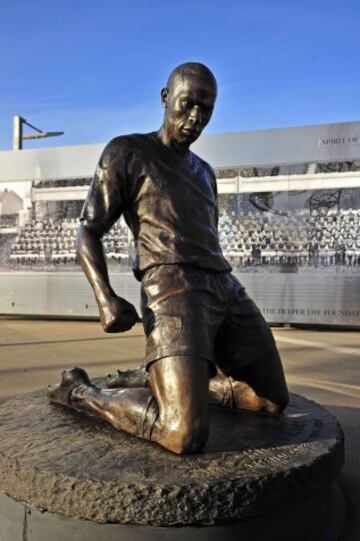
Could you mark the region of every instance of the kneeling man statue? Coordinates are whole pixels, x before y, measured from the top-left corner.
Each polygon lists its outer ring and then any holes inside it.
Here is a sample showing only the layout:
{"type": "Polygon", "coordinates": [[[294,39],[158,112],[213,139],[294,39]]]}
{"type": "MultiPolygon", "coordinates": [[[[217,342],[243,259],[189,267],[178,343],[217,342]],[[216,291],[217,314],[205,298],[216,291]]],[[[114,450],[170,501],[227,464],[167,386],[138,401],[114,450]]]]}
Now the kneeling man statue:
{"type": "Polygon", "coordinates": [[[82,267],[93,289],[99,308],[102,326],[106,332],[126,332],[140,319],[133,305],[116,295],[111,287],[101,238],[123,214],[134,237],[136,248],[134,275],[141,283],[141,309],[146,342],[145,368],[134,372],[127,379],[121,372],[109,380],[108,388],[102,389],[92,383],[85,371],[79,368],[63,372],[60,384],[49,387],[48,394],[50,400],[104,418],[116,428],[156,443],[177,454],[199,453],[206,443],[209,429],[209,403],[224,407],[266,412],[273,415],[281,414],[288,402],[288,393],[281,361],[271,331],[254,302],[249,298],[243,286],[231,273],[231,267],[224,257],[219,243],[216,177],[211,167],[189,149],[210,120],[217,96],[217,82],[211,71],[201,63],[185,63],[174,69],[161,93],[164,116],[161,128],[157,131],[116,137],[107,145],[101,157],[82,212],[77,247],[82,267]]]}

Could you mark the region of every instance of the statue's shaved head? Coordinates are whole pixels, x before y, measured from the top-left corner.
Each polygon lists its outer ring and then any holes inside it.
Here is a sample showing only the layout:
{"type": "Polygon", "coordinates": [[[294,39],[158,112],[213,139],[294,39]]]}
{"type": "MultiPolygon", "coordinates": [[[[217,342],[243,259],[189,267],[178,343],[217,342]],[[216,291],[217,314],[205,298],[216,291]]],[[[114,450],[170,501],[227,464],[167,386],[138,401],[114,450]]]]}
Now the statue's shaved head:
{"type": "Polygon", "coordinates": [[[171,73],[168,79],[167,83],[167,87],[170,91],[179,79],[182,80],[186,79],[188,77],[195,77],[204,80],[213,87],[216,96],[217,90],[217,83],[215,78],[213,74],[208,67],[203,64],[195,62],[187,62],[189,63],[184,63],[176,67],[171,73]]]}
{"type": "Polygon", "coordinates": [[[204,64],[193,62],[178,65],[171,73],[168,79],[166,87],[161,89],[161,102],[164,109],[164,116],[163,123],[160,129],[160,137],[164,144],[171,146],[181,153],[186,152],[191,144],[199,137],[211,118],[217,95],[217,84],[213,73],[204,64]]]}

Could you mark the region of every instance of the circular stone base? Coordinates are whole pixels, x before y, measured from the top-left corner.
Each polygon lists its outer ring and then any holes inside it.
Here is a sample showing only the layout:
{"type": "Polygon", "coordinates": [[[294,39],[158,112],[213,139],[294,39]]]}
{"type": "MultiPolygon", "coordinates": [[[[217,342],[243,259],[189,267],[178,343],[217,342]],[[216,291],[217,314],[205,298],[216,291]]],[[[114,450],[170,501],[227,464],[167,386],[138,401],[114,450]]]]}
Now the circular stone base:
{"type": "MultiPolygon", "coordinates": [[[[211,408],[210,436],[203,454],[181,457],[174,455],[154,444],[143,441],[116,430],[105,422],[63,407],[49,404],[44,392],[36,392],[11,400],[0,407],[0,490],[12,498],[20,501],[27,514],[55,523],[70,520],[74,528],[82,524],[96,529],[97,539],[111,540],[116,538],[102,536],[109,527],[93,523],[117,523],[110,526],[133,531],[118,539],[151,539],[150,535],[171,529],[174,534],[183,531],[184,536],[171,539],[185,539],[185,530],[208,532],[206,539],[211,539],[216,530],[248,533],[247,528],[276,517],[275,522],[297,533],[307,527],[305,517],[322,532],[330,520],[332,502],[330,487],[343,462],[343,435],[339,424],[323,407],[294,394],[285,414],[277,417],[211,408]],[[138,525],[147,526],[147,537],[135,537],[135,531],[145,530],[138,525]],[[102,528],[101,537],[97,528],[102,528]]],[[[10,505],[8,497],[0,501],[0,518],[3,505],[10,505]]],[[[23,517],[23,528],[29,528],[30,518],[23,517]]],[[[88,532],[85,536],[73,539],[93,539],[88,532]]],[[[266,539],[272,539],[266,529],[266,539]]],[[[53,535],[50,539],[63,540],[53,535]]]]}

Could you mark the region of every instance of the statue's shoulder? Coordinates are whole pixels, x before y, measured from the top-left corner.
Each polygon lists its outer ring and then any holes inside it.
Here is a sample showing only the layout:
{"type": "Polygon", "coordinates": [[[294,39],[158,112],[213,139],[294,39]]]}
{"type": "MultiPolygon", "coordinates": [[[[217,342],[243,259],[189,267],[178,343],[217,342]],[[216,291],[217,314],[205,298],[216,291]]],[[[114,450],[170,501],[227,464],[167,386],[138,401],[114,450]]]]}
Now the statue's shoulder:
{"type": "Polygon", "coordinates": [[[132,150],[139,149],[148,144],[153,138],[153,133],[132,133],[134,134],[121,135],[114,138],[106,145],[104,151],[113,152],[127,150],[132,150]]]}
{"type": "Polygon", "coordinates": [[[136,133],[132,134],[122,135],[113,138],[108,142],[103,151],[101,159],[101,164],[104,165],[121,161],[129,156],[129,154],[137,151],[141,151],[148,143],[151,134],[143,134],[136,133]]]}

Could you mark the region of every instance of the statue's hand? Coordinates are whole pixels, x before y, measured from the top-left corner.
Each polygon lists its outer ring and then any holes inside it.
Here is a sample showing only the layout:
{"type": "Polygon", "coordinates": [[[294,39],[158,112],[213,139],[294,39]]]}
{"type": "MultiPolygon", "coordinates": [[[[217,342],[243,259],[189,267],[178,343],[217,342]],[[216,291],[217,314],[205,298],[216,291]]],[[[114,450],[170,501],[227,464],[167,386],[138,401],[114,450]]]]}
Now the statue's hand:
{"type": "Polygon", "coordinates": [[[135,323],[140,322],[139,317],[135,308],[131,303],[120,297],[114,295],[105,302],[99,303],[100,317],[101,323],[104,331],[109,333],[124,332],[132,328],[135,323]]]}

